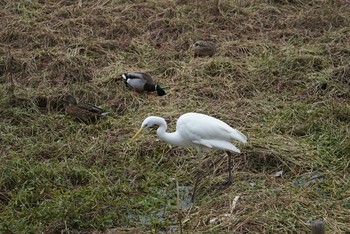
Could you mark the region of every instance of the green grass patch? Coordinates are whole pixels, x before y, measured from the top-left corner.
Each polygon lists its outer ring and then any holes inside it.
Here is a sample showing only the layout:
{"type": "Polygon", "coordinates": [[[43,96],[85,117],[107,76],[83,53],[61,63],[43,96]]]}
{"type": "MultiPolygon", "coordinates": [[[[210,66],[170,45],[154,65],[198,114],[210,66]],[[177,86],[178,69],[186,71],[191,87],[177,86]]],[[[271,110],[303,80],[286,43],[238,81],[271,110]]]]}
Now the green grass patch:
{"type": "Polygon", "coordinates": [[[310,233],[310,221],[323,218],[328,233],[349,232],[350,207],[349,192],[350,132],[350,85],[349,6],[345,1],[263,0],[240,1],[212,0],[207,2],[182,0],[144,1],[20,1],[5,1],[0,4],[1,26],[0,41],[0,139],[0,233],[109,233],[180,232],[181,227],[185,233],[310,233]],[[222,119],[248,136],[248,145],[237,144],[243,153],[234,155],[234,184],[228,188],[221,185],[227,179],[227,158],[224,152],[212,151],[196,156],[194,151],[171,146],[157,140],[155,130],[146,131],[134,143],[129,141],[147,115],[163,116],[168,122],[168,131],[175,131],[177,117],[186,112],[200,112],[222,119]],[[112,113],[91,126],[64,115],[64,97],[71,93],[81,102],[91,103],[102,107],[112,113]],[[120,76],[129,71],[148,71],[168,94],[161,97],[151,94],[134,92],[126,87],[120,76]],[[209,40],[217,44],[217,53],[212,57],[194,57],[192,44],[197,40],[209,40]],[[199,175],[195,204],[190,203],[191,192],[199,175]],[[179,185],[179,200],[177,196],[176,181],[179,185]]]}

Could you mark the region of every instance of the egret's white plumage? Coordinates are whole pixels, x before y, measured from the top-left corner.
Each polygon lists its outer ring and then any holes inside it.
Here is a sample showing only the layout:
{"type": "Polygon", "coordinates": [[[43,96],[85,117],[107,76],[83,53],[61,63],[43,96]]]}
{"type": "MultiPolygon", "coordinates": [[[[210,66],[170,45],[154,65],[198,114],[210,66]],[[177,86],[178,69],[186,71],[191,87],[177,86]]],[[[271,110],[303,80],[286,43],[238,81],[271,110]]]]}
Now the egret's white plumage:
{"type": "MultiPolygon", "coordinates": [[[[236,140],[246,144],[247,138],[244,134],[233,128],[224,122],[216,118],[204,114],[196,113],[186,113],[179,117],[176,126],[176,131],[171,133],[166,132],[167,128],[167,124],[164,118],[156,116],[148,116],[143,122],[140,129],[131,140],[134,141],[144,128],[151,127],[158,124],[157,134],[160,139],[174,145],[186,148],[190,148],[191,147],[196,149],[198,153],[203,149],[207,148],[212,149],[218,149],[225,150],[229,156],[229,168],[231,168],[230,156],[231,157],[230,151],[240,153],[240,150],[230,142],[236,140]]],[[[229,170],[229,182],[232,182],[231,174],[231,170],[229,170]]]]}

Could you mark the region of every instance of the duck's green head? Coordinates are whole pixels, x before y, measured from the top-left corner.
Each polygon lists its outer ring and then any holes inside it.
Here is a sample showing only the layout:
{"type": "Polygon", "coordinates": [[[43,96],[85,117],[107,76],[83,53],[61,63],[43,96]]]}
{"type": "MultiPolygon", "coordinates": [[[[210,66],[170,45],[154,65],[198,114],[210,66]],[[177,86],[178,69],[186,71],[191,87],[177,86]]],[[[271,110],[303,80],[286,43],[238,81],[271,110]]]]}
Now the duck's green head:
{"type": "Polygon", "coordinates": [[[159,96],[164,96],[166,94],[164,90],[158,85],[156,85],[156,91],[159,96]]]}

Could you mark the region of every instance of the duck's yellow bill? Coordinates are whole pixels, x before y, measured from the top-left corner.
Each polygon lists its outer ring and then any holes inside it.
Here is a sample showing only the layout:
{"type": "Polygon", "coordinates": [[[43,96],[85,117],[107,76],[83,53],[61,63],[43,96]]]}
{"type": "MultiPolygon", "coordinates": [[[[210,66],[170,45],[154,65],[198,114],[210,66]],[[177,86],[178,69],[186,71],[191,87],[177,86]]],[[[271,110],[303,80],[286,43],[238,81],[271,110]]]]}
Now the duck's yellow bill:
{"type": "Polygon", "coordinates": [[[132,138],[130,141],[131,142],[132,142],[139,136],[137,135],[141,135],[140,134],[144,128],[141,127],[138,131],[132,138]]]}

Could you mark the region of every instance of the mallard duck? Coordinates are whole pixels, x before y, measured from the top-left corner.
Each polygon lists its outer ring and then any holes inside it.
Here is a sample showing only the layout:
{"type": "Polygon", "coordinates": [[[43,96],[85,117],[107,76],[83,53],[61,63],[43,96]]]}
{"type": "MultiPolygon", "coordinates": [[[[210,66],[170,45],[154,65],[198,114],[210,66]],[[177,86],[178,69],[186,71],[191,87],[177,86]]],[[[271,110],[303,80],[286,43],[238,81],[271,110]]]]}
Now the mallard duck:
{"type": "Polygon", "coordinates": [[[208,56],[212,57],[216,52],[216,46],[213,42],[200,40],[198,41],[197,41],[193,44],[194,50],[194,56],[197,57],[201,57],[208,56]]]}
{"type": "Polygon", "coordinates": [[[131,87],[137,91],[148,91],[146,92],[156,91],[159,96],[162,96],[166,94],[164,90],[157,84],[156,83],[148,73],[138,72],[128,72],[130,73],[126,73],[122,74],[122,77],[126,85],[131,87]]]}
{"type": "Polygon", "coordinates": [[[76,99],[71,95],[66,95],[66,100],[67,104],[65,110],[67,114],[78,119],[83,122],[87,124],[92,123],[96,121],[102,116],[109,114],[110,113],[96,106],[90,104],[84,103],[77,103],[76,99]]]}

